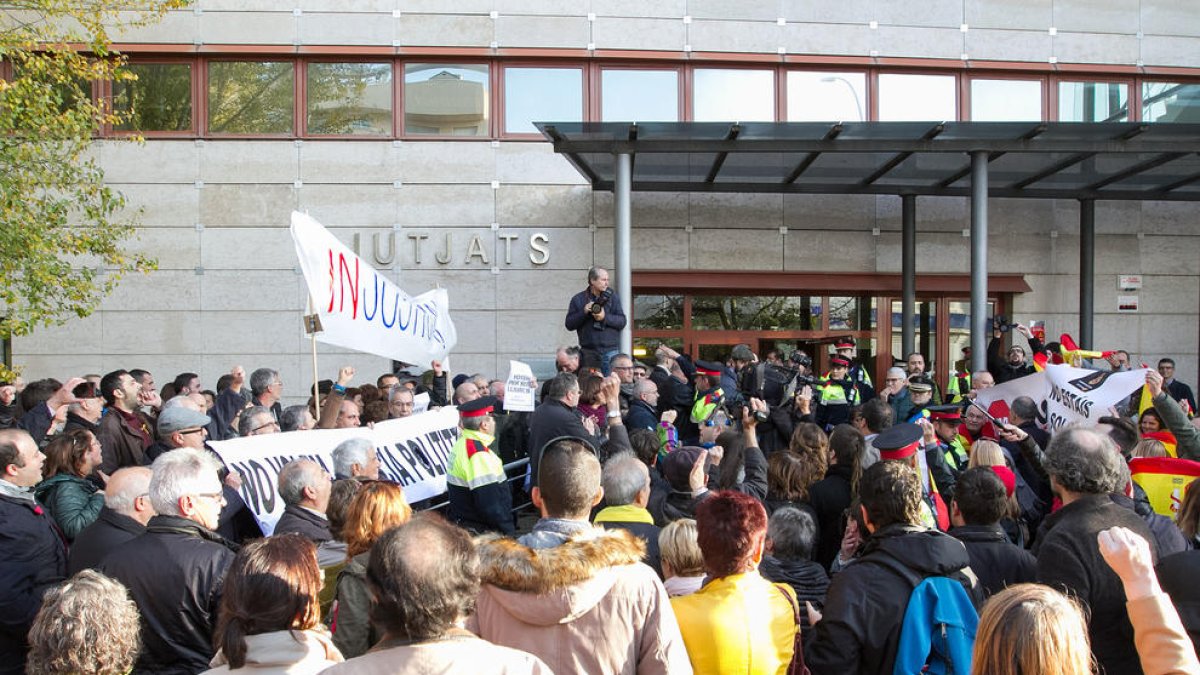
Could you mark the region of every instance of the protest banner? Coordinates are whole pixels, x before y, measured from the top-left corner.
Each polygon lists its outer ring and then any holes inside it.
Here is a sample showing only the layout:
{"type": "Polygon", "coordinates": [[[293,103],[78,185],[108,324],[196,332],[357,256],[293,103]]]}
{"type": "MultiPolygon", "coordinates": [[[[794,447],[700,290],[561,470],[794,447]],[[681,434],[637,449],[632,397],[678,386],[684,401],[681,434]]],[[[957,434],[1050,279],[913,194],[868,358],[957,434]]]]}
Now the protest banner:
{"type": "Polygon", "coordinates": [[[241,496],[266,532],[270,535],[285,507],[278,495],[278,475],[283,466],[295,459],[310,459],[320,464],[333,476],[332,450],[343,441],[357,437],[367,438],[375,445],[380,461],[380,477],[400,484],[409,503],[446,493],[446,477],[452,448],[458,435],[458,410],[448,407],[412,416],[378,423],[372,428],[314,430],[250,436],[226,441],[213,441],[208,443],[230,469],[242,475],[241,496]]]}
{"type": "Polygon", "coordinates": [[[1125,400],[1145,383],[1146,369],[1119,372],[1091,370],[1064,365],[1049,364],[1044,371],[1018,378],[977,392],[977,401],[986,408],[991,415],[1003,421],[1007,421],[1010,403],[1019,396],[1027,396],[1040,405],[1038,425],[1053,431],[1078,423],[1088,426],[1096,424],[1100,417],[1111,415],[1110,408],[1125,400]]]}
{"type": "Polygon", "coordinates": [[[1181,506],[1184,494],[1189,484],[1200,476],[1200,462],[1168,457],[1134,458],[1130,460],[1129,466],[1132,479],[1145,491],[1151,505],[1156,513],[1175,519],[1181,506]]]}
{"type": "Polygon", "coordinates": [[[534,379],[531,368],[526,364],[520,361],[510,360],[510,370],[505,384],[504,401],[503,407],[506,411],[529,412],[535,410],[535,392],[534,379]]]}
{"type": "Polygon", "coordinates": [[[448,295],[445,289],[434,289],[418,296],[410,296],[363,261],[315,220],[304,214],[293,212],[291,218],[291,232],[308,290],[321,321],[322,331],[315,338],[322,342],[409,363],[423,364],[445,359],[456,343],[456,330],[449,313],[448,295]]]}

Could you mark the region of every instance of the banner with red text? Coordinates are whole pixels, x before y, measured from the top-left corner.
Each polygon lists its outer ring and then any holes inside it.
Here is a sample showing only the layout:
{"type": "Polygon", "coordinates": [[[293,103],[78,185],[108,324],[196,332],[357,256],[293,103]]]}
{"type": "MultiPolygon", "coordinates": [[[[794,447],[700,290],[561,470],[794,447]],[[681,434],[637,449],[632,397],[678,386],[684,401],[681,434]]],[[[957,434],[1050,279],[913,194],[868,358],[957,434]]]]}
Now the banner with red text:
{"type": "Polygon", "coordinates": [[[445,408],[378,423],[373,428],[325,429],[249,436],[225,441],[209,441],[210,445],[230,470],[239,473],[242,479],[241,496],[267,534],[271,533],[284,508],[278,493],[278,475],[283,466],[295,459],[310,459],[322,465],[332,475],[336,474],[331,453],[342,441],[356,437],[366,438],[374,444],[380,463],[380,478],[394,481],[401,485],[407,500],[411,502],[438,496],[446,492],[446,473],[449,467],[451,450],[458,435],[459,416],[456,407],[445,408]]]}
{"type": "Polygon", "coordinates": [[[449,313],[448,295],[445,289],[435,289],[417,296],[410,296],[356,255],[318,222],[305,214],[292,212],[290,229],[310,296],[320,317],[323,329],[315,338],[321,342],[381,356],[406,363],[427,365],[432,361],[445,359],[456,343],[456,330],[449,313]]]}
{"type": "Polygon", "coordinates": [[[1039,426],[1054,431],[1073,424],[1092,426],[1103,416],[1112,415],[1110,408],[1122,402],[1145,383],[1146,369],[1116,372],[1092,370],[1051,364],[1044,371],[1018,378],[977,392],[977,400],[996,418],[1007,421],[1011,402],[1021,396],[1029,396],[1039,407],[1039,426]]]}

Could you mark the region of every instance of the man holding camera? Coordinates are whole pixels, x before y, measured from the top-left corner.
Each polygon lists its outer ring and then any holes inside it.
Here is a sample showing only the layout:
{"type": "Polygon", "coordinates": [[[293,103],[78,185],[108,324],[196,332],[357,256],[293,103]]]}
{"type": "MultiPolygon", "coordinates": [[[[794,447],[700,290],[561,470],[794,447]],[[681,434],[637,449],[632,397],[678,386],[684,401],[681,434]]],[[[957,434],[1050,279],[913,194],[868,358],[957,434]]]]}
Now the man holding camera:
{"type": "Polygon", "coordinates": [[[1025,337],[1029,344],[1031,353],[1041,352],[1044,348],[1041,342],[1028,327],[1019,323],[1010,323],[1001,315],[993,321],[993,336],[988,345],[988,369],[992,374],[997,384],[999,384],[1034,373],[1036,368],[1027,359],[1025,349],[1015,343],[1010,347],[1005,358],[1000,357],[1003,333],[1014,329],[1025,337]]]}
{"type": "Polygon", "coordinates": [[[577,332],[580,346],[584,353],[584,367],[599,367],[605,376],[610,375],[610,360],[619,353],[620,333],[627,323],[618,295],[609,287],[609,273],[605,268],[596,266],[588,271],[588,287],[573,297],[570,302],[565,320],[565,329],[577,332]]]}

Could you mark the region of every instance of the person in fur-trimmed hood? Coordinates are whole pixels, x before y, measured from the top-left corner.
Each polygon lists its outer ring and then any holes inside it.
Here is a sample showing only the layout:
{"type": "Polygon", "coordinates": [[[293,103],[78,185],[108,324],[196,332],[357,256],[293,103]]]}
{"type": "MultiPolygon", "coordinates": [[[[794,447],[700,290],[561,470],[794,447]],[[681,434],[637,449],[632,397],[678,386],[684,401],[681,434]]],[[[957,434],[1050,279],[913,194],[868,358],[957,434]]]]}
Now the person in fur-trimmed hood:
{"type": "Polygon", "coordinates": [[[646,549],[643,542],[625,530],[596,528],[587,521],[591,510],[603,498],[600,464],[589,448],[579,441],[562,439],[545,448],[540,462],[538,485],[531,495],[542,516],[530,533],[515,540],[491,534],[477,539],[482,587],[468,628],[493,643],[526,651],[538,656],[557,673],[626,674],[630,675],[689,674],[693,671],[667,593],[653,570],[641,562],[646,549]]]}

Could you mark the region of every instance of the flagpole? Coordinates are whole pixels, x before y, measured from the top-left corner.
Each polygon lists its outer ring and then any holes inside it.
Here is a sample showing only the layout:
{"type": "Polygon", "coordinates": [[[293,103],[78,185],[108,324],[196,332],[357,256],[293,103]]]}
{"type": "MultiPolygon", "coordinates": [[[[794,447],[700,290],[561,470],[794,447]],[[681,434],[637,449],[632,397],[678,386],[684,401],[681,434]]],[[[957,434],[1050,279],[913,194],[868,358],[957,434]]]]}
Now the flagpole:
{"type": "Polygon", "coordinates": [[[320,395],[318,383],[319,379],[317,347],[317,343],[316,336],[320,326],[315,318],[316,313],[313,301],[311,295],[308,296],[308,308],[310,317],[306,317],[306,326],[310,335],[312,350],[313,380],[313,393],[316,416],[320,417],[321,406],[320,395]]]}

